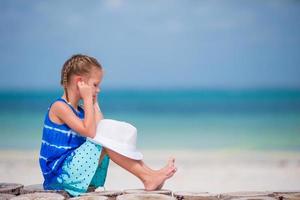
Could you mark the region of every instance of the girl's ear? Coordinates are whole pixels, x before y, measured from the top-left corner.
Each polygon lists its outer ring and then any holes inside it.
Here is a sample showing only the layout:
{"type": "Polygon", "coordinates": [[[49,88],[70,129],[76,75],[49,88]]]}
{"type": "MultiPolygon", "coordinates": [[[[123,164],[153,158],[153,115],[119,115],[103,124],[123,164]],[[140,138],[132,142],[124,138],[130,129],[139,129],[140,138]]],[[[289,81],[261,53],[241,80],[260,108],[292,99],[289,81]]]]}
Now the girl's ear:
{"type": "Polygon", "coordinates": [[[77,86],[78,82],[82,81],[82,77],[77,75],[75,78],[74,76],[74,79],[77,86]]]}

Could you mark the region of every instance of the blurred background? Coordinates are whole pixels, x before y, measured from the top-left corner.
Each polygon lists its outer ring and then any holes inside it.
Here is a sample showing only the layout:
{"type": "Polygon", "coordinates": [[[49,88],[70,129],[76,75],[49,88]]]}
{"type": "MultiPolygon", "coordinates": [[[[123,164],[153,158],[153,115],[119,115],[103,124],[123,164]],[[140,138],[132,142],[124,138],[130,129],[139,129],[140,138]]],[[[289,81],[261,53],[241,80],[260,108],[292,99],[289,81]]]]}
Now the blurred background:
{"type": "Polygon", "coordinates": [[[50,103],[62,94],[62,89],[59,84],[61,68],[65,60],[74,54],[81,53],[96,57],[105,68],[105,76],[101,88],[100,101],[102,110],[106,118],[128,121],[136,126],[139,132],[138,147],[144,149],[175,149],[208,150],[222,149],[237,150],[261,150],[300,151],[300,143],[300,1],[292,0],[217,1],[178,1],[124,1],[120,0],[100,1],[33,1],[1,0],[0,5],[0,102],[1,106],[0,113],[1,132],[0,149],[39,149],[44,117],[50,103]]]}

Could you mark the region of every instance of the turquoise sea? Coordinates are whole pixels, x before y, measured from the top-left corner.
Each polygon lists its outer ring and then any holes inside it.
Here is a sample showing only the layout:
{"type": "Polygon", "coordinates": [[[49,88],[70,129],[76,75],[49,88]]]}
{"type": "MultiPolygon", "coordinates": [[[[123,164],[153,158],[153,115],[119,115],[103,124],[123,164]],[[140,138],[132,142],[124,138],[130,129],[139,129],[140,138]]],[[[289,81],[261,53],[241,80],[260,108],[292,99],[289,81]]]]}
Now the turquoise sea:
{"type": "MultiPolygon", "coordinates": [[[[211,150],[287,150],[300,151],[300,90],[169,90],[103,90],[99,97],[104,117],[130,122],[138,128],[138,147],[144,149],[193,149],[200,150],[204,149],[211,150]]],[[[61,91],[1,91],[0,96],[0,121],[1,125],[0,134],[0,149],[39,149],[43,124],[44,116],[50,103],[61,95],[61,91]]]]}

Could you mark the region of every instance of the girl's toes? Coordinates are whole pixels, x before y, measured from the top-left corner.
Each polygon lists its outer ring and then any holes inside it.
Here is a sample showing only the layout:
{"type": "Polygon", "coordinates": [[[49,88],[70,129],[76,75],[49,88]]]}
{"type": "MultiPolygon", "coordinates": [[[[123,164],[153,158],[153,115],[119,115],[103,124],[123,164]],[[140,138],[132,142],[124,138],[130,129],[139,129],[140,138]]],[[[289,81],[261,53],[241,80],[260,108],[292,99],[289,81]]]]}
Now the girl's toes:
{"type": "Polygon", "coordinates": [[[174,166],[175,160],[175,158],[171,157],[170,157],[168,161],[168,165],[169,167],[174,166]]]}
{"type": "Polygon", "coordinates": [[[173,163],[174,165],[175,161],[175,158],[174,157],[170,157],[169,159],[169,163],[173,163]]]}
{"type": "Polygon", "coordinates": [[[175,170],[174,170],[167,175],[167,178],[171,178],[175,173],[177,170],[176,168],[175,170]]]}
{"type": "Polygon", "coordinates": [[[174,173],[177,172],[177,167],[175,167],[173,171],[174,173]]]}
{"type": "Polygon", "coordinates": [[[173,166],[174,167],[170,167],[167,172],[166,175],[166,176],[170,176],[168,175],[175,173],[177,170],[177,168],[173,166]]]}

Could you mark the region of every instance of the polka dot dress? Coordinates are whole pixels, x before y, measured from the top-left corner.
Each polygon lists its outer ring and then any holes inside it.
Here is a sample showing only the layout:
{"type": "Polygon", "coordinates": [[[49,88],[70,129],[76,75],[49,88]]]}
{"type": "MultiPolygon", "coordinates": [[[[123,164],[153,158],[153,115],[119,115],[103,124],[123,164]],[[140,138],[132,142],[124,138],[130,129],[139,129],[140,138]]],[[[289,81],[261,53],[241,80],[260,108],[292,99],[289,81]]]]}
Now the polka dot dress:
{"type": "Polygon", "coordinates": [[[90,184],[95,187],[99,187],[104,185],[107,173],[110,158],[106,154],[100,164],[99,163],[100,156],[102,151],[102,145],[96,144],[88,140],[75,150],[65,161],[62,167],[62,174],[56,179],[61,185],[63,189],[73,196],[78,196],[83,193],[87,193],[86,192],[90,184]]]}

